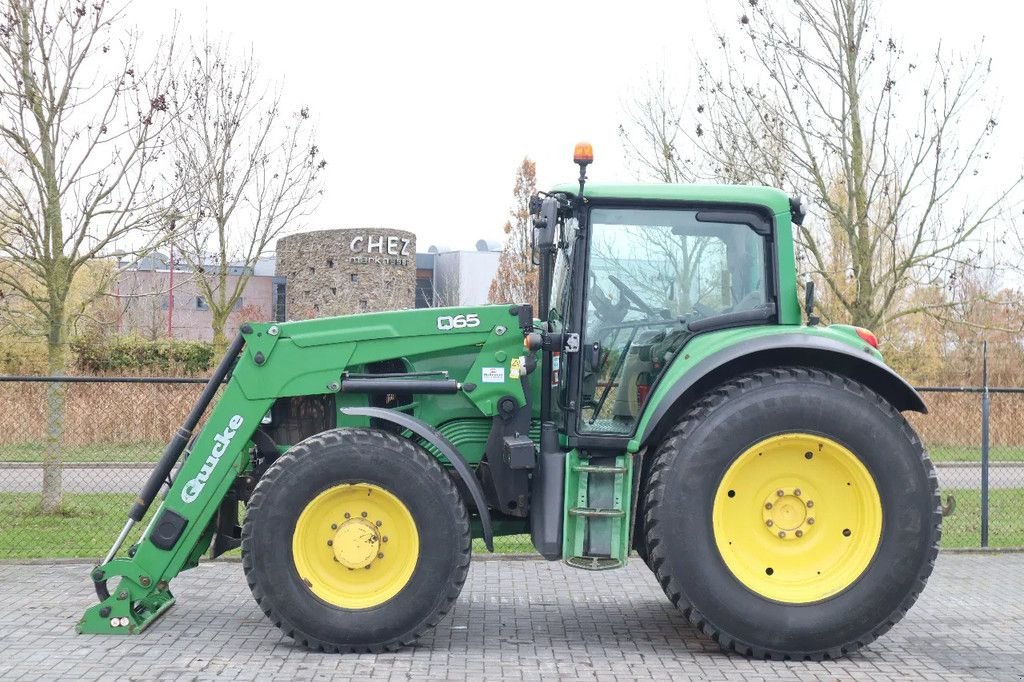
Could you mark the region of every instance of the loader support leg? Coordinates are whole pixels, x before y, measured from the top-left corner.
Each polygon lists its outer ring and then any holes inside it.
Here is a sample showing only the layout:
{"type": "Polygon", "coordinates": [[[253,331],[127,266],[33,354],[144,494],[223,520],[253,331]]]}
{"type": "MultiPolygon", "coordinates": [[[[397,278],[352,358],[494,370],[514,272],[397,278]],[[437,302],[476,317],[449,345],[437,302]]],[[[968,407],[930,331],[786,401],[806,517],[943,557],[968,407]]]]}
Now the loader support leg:
{"type": "Polygon", "coordinates": [[[212,522],[237,477],[248,465],[248,444],[261,419],[273,402],[272,398],[248,399],[237,384],[229,381],[193,445],[191,456],[185,460],[149,526],[140,538],[133,556],[126,558],[113,558],[133,526],[143,516],[180,456],[194,428],[238,359],[244,343],[240,336],[232,345],[174,440],[168,447],[131,511],[131,516],[105,562],[94,569],[91,576],[101,601],[87,611],[78,625],[78,632],[127,634],[142,631],[174,602],[168,583],[182,570],[195,566],[212,537],[212,522]],[[121,578],[116,589],[108,589],[108,580],[121,578]]]}

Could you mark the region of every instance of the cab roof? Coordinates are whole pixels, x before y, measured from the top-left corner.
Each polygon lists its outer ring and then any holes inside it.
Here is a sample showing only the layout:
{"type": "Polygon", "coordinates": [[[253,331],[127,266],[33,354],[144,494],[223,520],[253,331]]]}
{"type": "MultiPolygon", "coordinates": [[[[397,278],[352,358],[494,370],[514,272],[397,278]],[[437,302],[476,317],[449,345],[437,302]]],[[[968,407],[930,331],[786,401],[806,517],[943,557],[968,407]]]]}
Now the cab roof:
{"type": "MultiPolygon", "coordinates": [[[[586,183],[584,193],[585,197],[596,199],[608,199],[729,203],[766,206],[774,213],[790,212],[790,200],[788,195],[779,189],[763,186],[699,184],[614,184],[586,183]]],[[[575,196],[578,192],[578,183],[563,183],[553,188],[552,193],[563,193],[575,196]]]]}

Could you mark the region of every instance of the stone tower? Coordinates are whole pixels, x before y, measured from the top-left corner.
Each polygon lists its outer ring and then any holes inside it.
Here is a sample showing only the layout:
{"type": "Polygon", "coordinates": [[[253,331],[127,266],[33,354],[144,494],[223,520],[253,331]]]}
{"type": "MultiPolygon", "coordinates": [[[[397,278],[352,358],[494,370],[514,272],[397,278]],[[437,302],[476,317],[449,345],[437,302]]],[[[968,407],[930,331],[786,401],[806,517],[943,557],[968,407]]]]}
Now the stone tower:
{"type": "Polygon", "coordinates": [[[282,238],[277,241],[275,275],[287,278],[286,309],[288,319],[303,319],[377,311],[411,308],[415,305],[416,268],[415,261],[415,235],[408,231],[374,228],[324,230],[300,233],[282,238]]]}

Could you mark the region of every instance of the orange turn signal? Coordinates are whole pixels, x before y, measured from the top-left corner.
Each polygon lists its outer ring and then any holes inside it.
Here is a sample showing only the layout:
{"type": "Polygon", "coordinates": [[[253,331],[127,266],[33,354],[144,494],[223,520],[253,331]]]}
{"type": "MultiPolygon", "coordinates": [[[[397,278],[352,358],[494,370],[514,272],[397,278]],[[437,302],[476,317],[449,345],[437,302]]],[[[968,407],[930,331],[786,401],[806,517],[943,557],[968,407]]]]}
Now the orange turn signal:
{"type": "Polygon", "coordinates": [[[591,144],[587,142],[580,142],[576,144],[574,151],[574,163],[581,164],[588,164],[593,162],[593,149],[591,144]]]}

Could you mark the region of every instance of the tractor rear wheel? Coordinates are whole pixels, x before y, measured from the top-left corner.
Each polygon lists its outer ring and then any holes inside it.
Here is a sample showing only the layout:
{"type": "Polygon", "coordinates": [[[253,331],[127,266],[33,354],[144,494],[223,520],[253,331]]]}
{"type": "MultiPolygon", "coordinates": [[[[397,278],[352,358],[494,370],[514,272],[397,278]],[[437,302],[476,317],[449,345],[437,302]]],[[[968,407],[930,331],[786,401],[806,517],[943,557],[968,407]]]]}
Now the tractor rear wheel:
{"type": "Polygon", "coordinates": [[[903,617],[923,588],[937,556],[941,517],[935,471],[912,428],[887,401],[863,385],[829,372],[802,368],[781,368],[748,374],[720,386],[698,401],[668,434],[655,454],[644,506],[648,562],[669,597],[695,625],[726,649],[759,658],[818,660],[843,656],[875,639],[903,617]]]}
{"type": "Polygon", "coordinates": [[[249,504],[242,532],[243,565],[252,593],[268,617],[287,635],[311,649],[335,652],[393,650],[410,643],[445,615],[461,592],[469,567],[471,540],[467,510],[454,484],[438,461],[409,440],[375,429],[335,429],[307,438],[276,460],[257,485],[249,504]]]}

